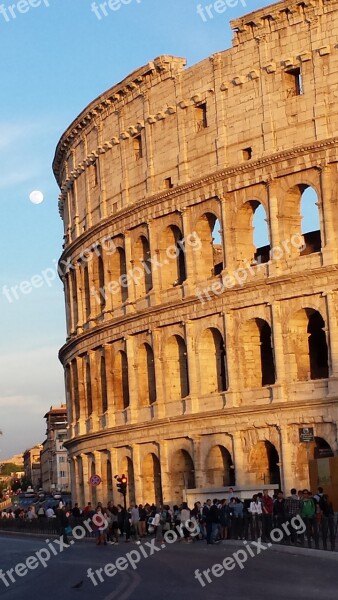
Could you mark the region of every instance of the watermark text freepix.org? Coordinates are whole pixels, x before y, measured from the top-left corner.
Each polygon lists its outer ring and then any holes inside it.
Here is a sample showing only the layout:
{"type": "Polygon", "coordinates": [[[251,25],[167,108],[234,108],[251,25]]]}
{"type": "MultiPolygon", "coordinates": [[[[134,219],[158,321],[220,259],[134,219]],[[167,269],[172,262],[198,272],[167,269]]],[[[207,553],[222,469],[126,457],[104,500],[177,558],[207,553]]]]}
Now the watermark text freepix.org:
{"type": "Polygon", "coordinates": [[[139,545],[137,550],[132,550],[125,555],[117,558],[114,563],[108,563],[102,568],[94,570],[90,567],[87,571],[87,576],[92,582],[95,587],[100,583],[104,582],[105,576],[109,578],[113,577],[120,571],[124,571],[130,567],[134,570],[137,570],[137,565],[141,560],[141,558],[147,558],[164,549],[166,545],[171,545],[184,537],[184,528],[188,531],[191,537],[196,537],[200,532],[200,527],[195,519],[191,519],[176,526],[175,530],[169,530],[164,532],[163,537],[163,541],[160,546],[156,546],[156,539],[154,538],[149,541],[139,545]]]}
{"type": "Polygon", "coordinates": [[[103,515],[96,514],[90,519],[86,519],[83,523],[72,528],[72,535],[74,539],[69,542],[69,544],[64,541],[64,537],[62,534],[59,538],[52,541],[45,539],[46,547],[41,548],[32,555],[27,558],[25,562],[18,563],[16,566],[6,571],[0,570],[0,579],[7,588],[12,584],[16,583],[17,579],[26,576],[30,570],[34,570],[41,566],[47,569],[48,563],[52,556],[57,556],[72,545],[77,541],[83,539],[89,533],[94,531],[90,523],[92,522],[96,528],[104,526],[108,528],[108,522],[103,515]]]}
{"type": "Polygon", "coordinates": [[[200,2],[196,7],[196,11],[203,21],[206,22],[210,19],[213,19],[215,15],[219,14],[223,14],[228,8],[235,8],[239,3],[246,8],[247,4],[245,0],[215,0],[214,2],[207,4],[203,6],[200,2]]]}
{"type": "Polygon", "coordinates": [[[49,0],[18,0],[17,2],[6,6],[4,3],[0,4],[0,14],[7,23],[14,20],[21,14],[25,14],[30,11],[31,8],[38,8],[41,6],[50,7],[49,0]]]}
{"type": "Polygon", "coordinates": [[[91,11],[94,13],[98,20],[102,20],[102,17],[108,17],[110,13],[116,12],[122,8],[122,6],[129,5],[133,3],[141,4],[142,0],[108,0],[103,2],[92,2],[91,7],[91,11]]]}
{"type": "Polygon", "coordinates": [[[212,578],[218,578],[223,576],[227,571],[231,571],[238,567],[242,570],[249,557],[254,558],[270,548],[273,542],[278,543],[282,541],[286,535],[291,535],[290,529],[294,529],[299,534],[304,534],[306,530],[306,525],[301,517],[297,515],[290,520],[282,524],[280,528],[274,528],[270,534],[270,542],[263,544],[261,538],[256,541],[243,541],[244,548],[239,549],[230,556],[225,557],[222,563],[216,563],[210,568],[203,570],[202,572],[198,569],[195,570],[194,576],[198,581],[202,587],[206,587],[206,583],[212,583],[212,578]]]}

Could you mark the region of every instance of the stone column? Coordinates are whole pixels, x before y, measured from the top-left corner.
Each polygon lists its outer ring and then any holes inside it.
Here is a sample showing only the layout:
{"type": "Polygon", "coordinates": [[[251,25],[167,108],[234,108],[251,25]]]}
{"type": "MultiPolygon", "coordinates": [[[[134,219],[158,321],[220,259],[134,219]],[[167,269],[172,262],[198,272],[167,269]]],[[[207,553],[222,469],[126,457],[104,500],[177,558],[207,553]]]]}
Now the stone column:
{"type": "MultiPolygon", "coordinates": [[[[183,283],[184,296],[186,297],[195,294],[195,279],[196,281],[195,272],[194,247],[192,243],[187,243],[187,241],[184,245],[185,257],[186,275],[186,279],[183,283]]],[[[190,209],[182,208],[181,211],[183,228],[182,235],[185,240],[194,233],[192,230],[190,215],[190,209]]]]}
{"type": "Polygon", "coordinates": [[[273,388],[273,398],[277,401],[286,401],[285,382],[285,365],[284,336],[282,328],[279,302],[273,302],[270,306],[271,322],[272,344],[274,357],[276,376],[276,382],[273,388]]]}
{"type": "Polygon", "coordinates": [[[77,461],[76,457],[72,456],[69,459],[70,481],[70,485],[73,505],[77,502],[79,502],[78,497],[79,499],[78,477],[77,479],[76,468],[76,461],[77,461]]]}
{"type": "Polygon", "coordinates": [[[92,492],[91,487],[89,481],[90,476],[89,471],[89,456],[86,454],[81,454],[82,463],[83,481],[83,491],[84,501],[84,505],[85,507],[88,501],[92,501],[92,492]]]}
{"type": "Polygon", "coordinates": [[[152,288],[150,293],[152,300],[152,304],[158,304],[160,301],[160,291],[161,293],[160,284],[160,277],[159,268],[165,268],[165,265],[161,267],[156,266],[156,259],[158,259],[158,251],[155,232],[156,226],[154,226],[153,221],[150,219],[147,224],[148,226],[148,235],[150,251],[150,255],[152,259],[155,259],[153,263],[151,263],[152,283],[152,288]]]}
{"type": "Polygon", "coordinates": [[[137,444],[131,444],[132,457],[134,472],[134,485],[136,505],[147,500],[143,496],[142,479],[142,474],[140,452],[140,446],[137,444]]]}
{"type": "Polygon", "coordinates": [[[96,351],[89,351],[88,353],[90,364],[91,387],[92,391],[92,406],[93,410],[91,418],[92,420],[92,432],[99,431],[100,427],[99,421],[100,409],[101,393],[98,376],[97,367],[97,360],[96,351]]]}
{"type": "Polygon", "coordinates": [[[336,212],[336,182],[337,178],[336,173],[336,165],[334,165],[334,169],[333,171],[331,165],[324,165],[321,171],[320,184],[321,182],[321,192],[320,213],[322,229],[321,230],[322,252],[324,264],[331,264],[337,262],[338,247],[337,240],[334,215],[336,212]]]}
{"type": "Polygon", "coordinates": [[[99,502],[103,503],[104,501],[104,480],[105,478],[102,471],[102,453],[99,451],[95,451],[93,452],[95,463],[95,474],[99,475],[101,477],[102,481],[97,487],[96,485],[96,499],[97,503],[99,502]]]}
{"type": "MultiPolygon", "coordinates": [[[[133,261],[132,242],[130,232],[126,231],[124,234],[124,240],[126,263],[126,270],[128,274],[133,268],[134,263],[133,261]]],[[[128,300],[126,304],[127,313],[135,312],[135,306],[134,308],[135,300],[135,293],[134,284],[133,280],[129,281],[130,277],[128,280],[128,300]]]]}
{"type": "Polygon", "coordinates": [[[235,349],[237,346],[236,334],[233,316],[233,312],[225,312],[224,317],[225,347],[226,353],[226,367],[228,386],[227,401],[231,402],[232,406],[240,406],[238,373],[238,361],[235,349]]]}
{"type": "Polygon", "coordinates": [[[77,372],[78,386],[79,408],[79,435],[84,435],[86,432],[86,416],[87,418],[86,409],[86,405],[85,382],[85,374],[83,357],[81,356],[76,357],[77,372]]]}
{"type": "Polygon", "coordinates": [[[294,447],[292,443],[290,443],[288,433],[288,429],[286,424],[284,424],[278,428],[280,437],[280,463],[281,481],[281,485],[285,495],[290,495],[290,490],[298,484],[295,480],[295,471],[293,459],[293,455],[294,447]]]}
{"type": "Polygon", "coordinates": [[[152,341],[154,357],[155,374],[156,388],[156,417],[159,419],[164,418],[165,414],[164,376],[163,365],[162,351],[161,342],[161,329],[155,328],[152,332],[152,341]]]}
{"type": "Polygon", "coordinates": [[[187,320],[185,324],[185,335],[187,351],[187,360],[188,368],[189,384],[191,403],[191,409],[192,413],[198,412],[199,408],[199,388],[198,365],[198,358],[195,345],[195,325],[193,321],[187,320]]]}
{"type": "Polygon", "coordinates": [[[248,478],[245,466],[245,458],[243,450],[243,444],[240,432],[237,431],[232,434],[233,444],[233,463],[235,467],[235,475],[236,487],[242,488],[243,486],[247,485],[248,478]]]}
{"type": "Polygon", "coordinates": [[[329,378],[328,387],[329,395],[334,395],[335,397],[338,393],[338,337],[337,335],[338,331],[337,308],[338,295],[336,291],[330,291],[325,294],[326,300],[326,305],[328,320],[326,324],[327,343],[329,350],[329,378]]]}
{"type": "Polygon", "coordinates": [[[113,481],[112,488],[113,486],[112,493],[112,499],[115,505],[120,502],[120,495],[117,491],[116,480],[114,479],[115,475],[121,476],[121,473],[118,472],[118,449],[113,447],[112,447],[108,449],[108,451],[110,455],[110,459],[112,467],[112,483],[113,481]]]}
{"type": "Polygon", "coordinates": [[[175,86],[176,98],[175,106],[170,110],[177,111],[177,138],[176,142],[179,150],[178,159],[179,184],[185,184],[189,179],[189,166],[187,144],[186,120],[187,118],[186,109],[191,102],[182,100],[183,96],[182,85],[182,75],[178,73],[174,80],[175,86]]]}
{"type": "Polygon", "coordinates": [[[130,417],[130,422],[134,423],[138,421],[138,399],[137,378],[137,374],[136,359],[134,349],[134,336],[126,336],[126,342],[128,365],[128,371],[129,393],[130,405],[128,410],[130,417]]]}
{"type": "MultiPolygon", "coordinates": [[[[236,262],[234,238],[234,229],[232,225],[232,218],[233,218],[231,205],[232,195],[228,194],[221,198],[220,198],[222,225],[223,254],[225,263],[223,266],[223,270],[222,274],[224,279],[227,275],[232,276],[237,264],[236,262]]],[[[224,281],[224,285],[228,282],[224,281]]]]}
{"type": "Polygon", "coordinates": [[[203,463],[202,450],[201,435],[197,435],[193,437],[194,457],[195,479],[195,484],[196,488],[203,488],[205,485],[205,467],[203,463]]]}
{"type": "Polygon", "coordinates": [[[169,460],[169,440],[162,440],[159,445],[160,452],[159,455],[161,470],[162,495],[164,503],[171,503],[173,499],[171,495],[171,482],[169,460]]]}

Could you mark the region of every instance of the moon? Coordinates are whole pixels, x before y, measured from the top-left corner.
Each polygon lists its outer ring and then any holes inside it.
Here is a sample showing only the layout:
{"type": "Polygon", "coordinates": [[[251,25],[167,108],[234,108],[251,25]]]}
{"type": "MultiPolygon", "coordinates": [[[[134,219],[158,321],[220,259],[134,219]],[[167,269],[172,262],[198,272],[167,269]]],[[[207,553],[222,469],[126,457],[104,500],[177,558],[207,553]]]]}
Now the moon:
{"type": "Polygon", "coordinates": [[[44,198],[44,196],[42,192],[37,190],[35,190],[30,193],[29,198],[32,203],[37,205],[43,202],[44,198]]]}

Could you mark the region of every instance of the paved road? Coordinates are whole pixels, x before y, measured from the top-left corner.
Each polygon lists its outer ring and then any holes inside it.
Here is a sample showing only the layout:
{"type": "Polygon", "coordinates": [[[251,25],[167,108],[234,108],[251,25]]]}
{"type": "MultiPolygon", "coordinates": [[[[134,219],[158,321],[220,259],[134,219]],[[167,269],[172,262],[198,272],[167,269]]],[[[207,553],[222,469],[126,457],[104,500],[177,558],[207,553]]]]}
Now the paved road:
{"type": "MultiPolygon", "coordinates": [[[[216,546],[207,546],[202,542],[190,544],[176,543],[140,560],[135,571],[130,567],[126,570],[117,572],[112,578],[102,573],[105,581],[95,587],[87,575],[87,568],[99,569],[138,548],[136,544],[121,543],[117,546],[107,546],[97,547],[91,542],[78,542],[51,558],[46,569],[40,565],[20,578],[13,572],[16,582],[7,587],[0,579],[0,596],[5,600],[173,600],[224,600],[225,596],[232,600],[316,600],[320,597],[329,600],[337,600],[338,568],[338,554],[318,558],[294,553],[287,554],[275,549],[261,550],[258,556],[256,547],[252,551],[255,557],[249,557],[242,570],[235,561],[235,568],[216,578],[209,572],[212,582],[202,587],[195,577],[195,570],[203,571],[224,560],[226,556],[232,557],[233,553],[246,547],[223,544],[216,546]]],[[[0,564],[4,573],[29,557],[47,546],[45,540],[0,535],[0,564]]],[[[148,555],[152,549],[145,546],[148,555]]],[[[60,548],[54,543],[54,548],[60,548]]]]}

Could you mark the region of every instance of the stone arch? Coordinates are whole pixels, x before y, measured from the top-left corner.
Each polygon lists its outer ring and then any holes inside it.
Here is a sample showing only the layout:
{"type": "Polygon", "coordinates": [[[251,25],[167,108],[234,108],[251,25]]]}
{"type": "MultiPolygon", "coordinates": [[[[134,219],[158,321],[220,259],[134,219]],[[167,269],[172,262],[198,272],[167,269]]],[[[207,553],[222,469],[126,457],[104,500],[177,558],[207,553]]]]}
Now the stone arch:
{"type": "Polygon", "coordinates": [[[242,359],[241,364],[243,387],[250,389],[274,384],[276,379],[272,344],[271,327],[264,319],[258,318],[253,318],[241,324],[239,336],[240,341],[239,346],[242,359]]]}
{"type": "Polygon", "coordinates": [[[128,360],[126,352],[120,349],[115,355],[113,371],[113,381],[115,402],[116,410],[122,410],[127,409],[130,403],[129,392],[128,367],[128,360]]]}
{"type": "Polygon", "coordinates": [[[138,350],[137,357],[139,404],[142,407],[152,405],[156,400],[156,381],[155,370],[154,355],[152,347],[146,342],[141,344],[138,350]]]}
{"type": "Polygon", "coordinates": [[[195,488],[195,471],[193,459],[187,451],[183,449],[179,449],[174,452],[171,459],[171,467],[170,471],[171,487],[173,495],[173,500],[174,504],[180,504],[183,500],[183,491],[186,489],[190,489],[195,488]]]}
{"type": "Polygon", "coordinates": [[[334,456],[332,448],[325,438],[321,437],[315,436],[314,441],[306,443],[299,443],[297,447],[295,467],[295,475],[301,488],[307,487],[309,479],[309,461],[315,459],[334,456]]]}
{"type": "Polygon", "coordinates": [[[161,471],[160,463],[158,457],[153,453],[148,453],[143,460],[142,465],[143,493],[143,502],[154,503],[158,507],[163,501],[162,494],[161,471]]]}
{"type": "Polygon", "coordinates": [[[257,200],[247,200],[239,209],[237,214],[236,231],[235,230],[236,239],[237,259],[242,262],[246,261],[250,263],[254,261],[262,263],[269,261],[270,255],[270,237],[268,221],[266,210],[264,204],[257,200]],[[257,248],[255,244],[256,239],[263,239],[269,243],[257,248]]]}
{"type": "Polygon", "coordinates": [[[261,486],[265,484],[276,484],[276,486],[280,486],[280,478],[279,455],[275,446],[269,440],[260,440],[252,447],[249,454],[248,467],[248,471],[252,483],[261,486]]]}
{"type": "Polygon", "coordinates": [[[187,397],[189,394],[189,380],[187,356],[187,349],[185,341],[180,335],[174,335],[166,340],[164,348],[165,372],[165,386],[167,399],[172,401],[187,397]]]}
{"type": "Polygon", "coordinates": [[[291,340],[292,350],[291,357],[291,369],[293,365],[294,376],[294,380],[302,381],[316,379],[328,378],[329,374],[328,363],[328,348],[325,330],[325,323],[319,311],[312,308],[302,308],[291,318],[289,325],[289,333],[291,340]]]}
{"type": "Polygon", "coordinates": [[[220,222],[217,215],[212,212],[204,212],[198,219],[195,225],[195,230],[200,242],[199,247],[194,249],[195,273],[195,277],[196,281],[202,281],[208,279],[221,272],[223,268],[223,248],[221,236],[217,237],[215,228],[220,227],[220,222]]]}
{"type": "Polygon", "coordinates": [[[170,224],[162,231],[159,237],[159,261],[163,266],[160,271],[161,281],[161,286],[163,290],[169,289],[182,284],[186,279],[186,270],[184,245],[182,232],[178,225],[170,224]]]}
{"type": "Polygon", "coordinates": [[[305,247],[300,254],[307,254],[321,250],[320,217],[317,204],[319,195],[315,185],[311,181],[307,182],[303,181],[295,184],[288,188],[280,200],[278,209],[280,217],[281,235],[283,240],[289,240],[295,235],[304,234],[304,239],[305,247]],[[319,226],[319,230],[310,231],[304,232],[308,227],[303,228],[304,216],[303,207],[309,200],[309,193],[315,196],[315,202],[317,215],[315,228],[319,226]]]}
{"type": "Polygon", "coordinates": [[[134,258],[133,269],[135,284],[135,298],[138,299],[143,297],[150,292],[153,286],[152,281],[152,275],[151,254],[149,240],[143,233],[136,240],[134,246],[134,253],[133,251],[134,258]]]}
{"type": "Polygon", "coordinates": [[[221,392],[227,390],[226,360],[224,340],[222,335],[218,329],[214,328],[206,328],[200,336],[198,342],[198,355],[200,370],[200,387],[201,395],[204,395],[216,392],[221,392]]]}
{"type": "MultiPolygon", "coordinates": [[[[136,502],[135,495],[135,486],[134,471],[134,467],[133,462],[130,457],[125,456],[121,459],[120,464],[119,476],[126,475],[128,483],[127,484],[127,491],[126,498],[127,508],[132,502],[134,503],[136,502]]],[[[121,497],[119,503],[123,505],[123,498],[121,494],[121,497]]]]}
{"type": "Polygon", "coordinates": [[[206,484],[218,487],[231,486],[235,485],[235,476],[234,467],[231,455],[228,449],[221,445],[215,445],[209,451],[206,460],[206,464],[205,468],[206,472],[206,484]]]}

